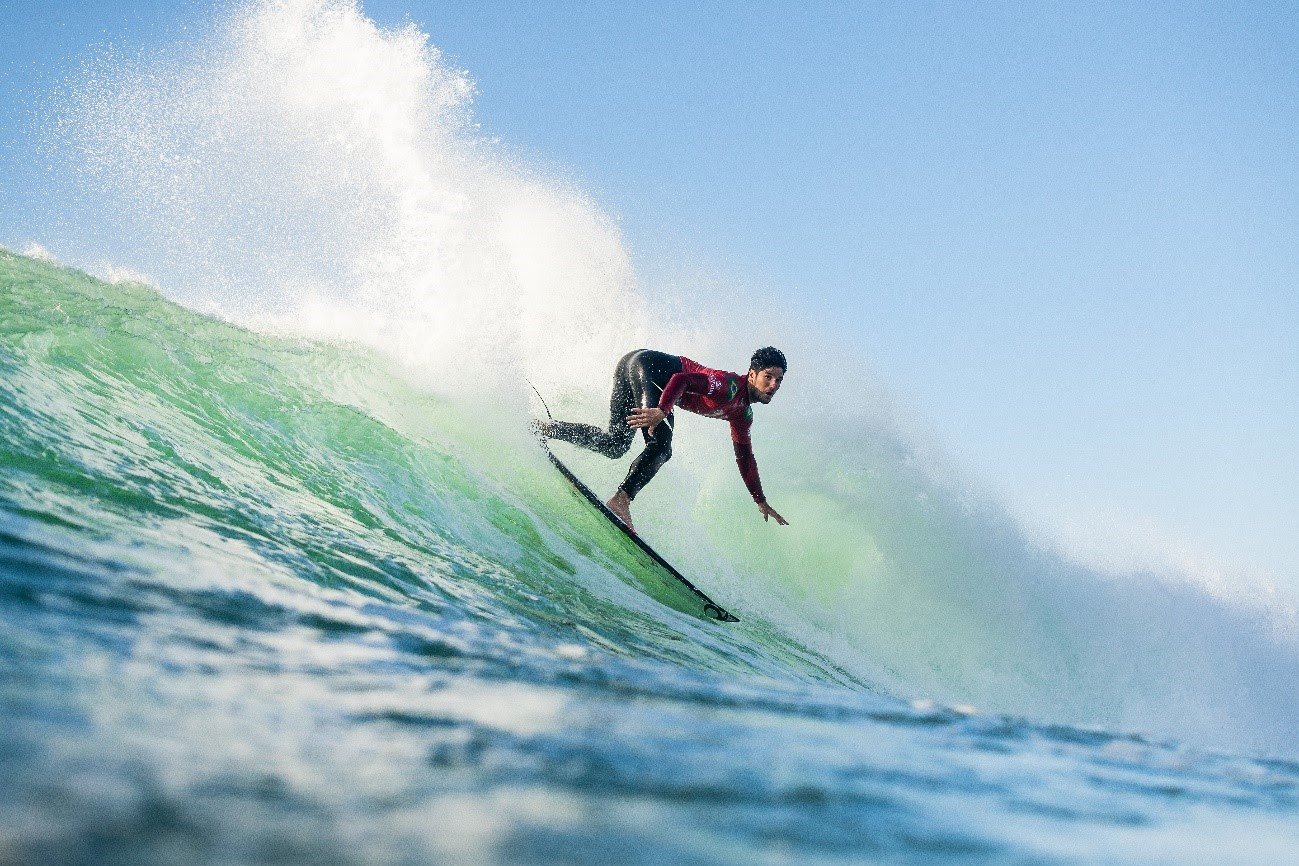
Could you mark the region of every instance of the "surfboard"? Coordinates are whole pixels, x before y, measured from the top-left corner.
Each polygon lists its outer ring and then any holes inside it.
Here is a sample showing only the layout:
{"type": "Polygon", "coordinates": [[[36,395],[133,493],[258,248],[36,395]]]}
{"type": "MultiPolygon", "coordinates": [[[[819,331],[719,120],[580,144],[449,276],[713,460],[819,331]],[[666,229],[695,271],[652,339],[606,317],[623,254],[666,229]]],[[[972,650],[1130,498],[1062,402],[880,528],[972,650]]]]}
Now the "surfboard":
{"type": "MultiPolygon", "coordinates": [[[[675,594],[686,602],[683,606],[678,603],[669,606],[682,607],[688,612],[723,622],[739,622],[738,618],[716,603],[697,587],[638,535],[630,530],[566,465],[555,456],[544,440],[538,440],[550,461],[584,499],[597,509],[659,569],[675,581],[679,588],[683,588],[687,592],[675,594]]],[[[667,603],[666,599],[658,599],[667,603]]]]}

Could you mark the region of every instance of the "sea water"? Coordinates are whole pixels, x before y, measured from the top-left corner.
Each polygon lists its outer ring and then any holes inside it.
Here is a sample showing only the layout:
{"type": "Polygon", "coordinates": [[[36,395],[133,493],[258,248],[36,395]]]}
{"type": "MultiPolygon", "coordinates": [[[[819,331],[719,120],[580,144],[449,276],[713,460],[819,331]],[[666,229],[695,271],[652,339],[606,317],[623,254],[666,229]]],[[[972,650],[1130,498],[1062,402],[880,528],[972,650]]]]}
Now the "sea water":
{"type": "MultiPolygon", "coordinates": [[[[636,504],[639,531],[741,622],[716,624],[659,604],[627,540],[575,495],[528,436],[530,379],[558,414],[599,422],[613,361],[627,348],[652,344],[723,366],[743,366],[749,335],[702,331],[670,309],[649,309],[614,224],[577,189],[537,174],[478,137],[467,108],[472,86],[413,28],[385,32],[350,3],[304,1],[241,6],[211,34],[162,58],[95,64],[63,96],[54,144],[81,207],[107,215],[56,238],[90,264],[97,254],[150,275],[99,267],[100,277],[58,264],[39,246],[0,259],[0,862],[484,862],[488,863],[1279,862],[1299,851],[1299,653],[1293,605],[1274,595],[1226,594],[1183,574],[1099,572],[1050,550],[951,468],[861,369],[862,407],[848,411],[817,388],[813,370],[846,361],[792,330],[790,377],[778,400],[760,410],[754,441],[767,490],[792,526],[764,525],[748,500],[716,421],[681,419],[676,457],[636,504]]],[[[625,466],[570,449],[561,455],[598,490],[612,489],[625,466]]]]}

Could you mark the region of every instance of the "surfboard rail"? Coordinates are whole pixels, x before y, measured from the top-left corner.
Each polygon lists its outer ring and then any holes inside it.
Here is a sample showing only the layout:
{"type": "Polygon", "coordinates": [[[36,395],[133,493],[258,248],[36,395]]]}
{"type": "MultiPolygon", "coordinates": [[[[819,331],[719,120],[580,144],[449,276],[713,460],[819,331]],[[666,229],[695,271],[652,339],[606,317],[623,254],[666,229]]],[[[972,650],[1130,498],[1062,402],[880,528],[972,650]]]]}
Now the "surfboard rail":
{"type": "Polygon", "coordinates": [[[539,443],[550,461],[583,497],[594,506],[615,526],[636,545],[654,562],[679,582],[702,603],[704,616],[722,622],[740,622],[738,618],[712,600],[638,535],[630,530],[566,465],[555,456],[544,439],[539,439],[539,443]]]}

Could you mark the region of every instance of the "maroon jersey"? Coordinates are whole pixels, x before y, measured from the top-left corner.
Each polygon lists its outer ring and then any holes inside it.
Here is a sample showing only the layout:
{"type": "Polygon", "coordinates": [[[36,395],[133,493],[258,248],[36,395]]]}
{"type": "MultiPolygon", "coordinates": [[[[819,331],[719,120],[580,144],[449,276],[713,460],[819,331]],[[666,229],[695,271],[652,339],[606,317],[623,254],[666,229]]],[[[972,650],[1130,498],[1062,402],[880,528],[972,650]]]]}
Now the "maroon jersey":
{"type": "Polygon", "coordinates": [[[682,369],[669,379],[661,394],[659,409],[667,415],[676,406],[695,414],[728,420],[735,454],[740,473],[755,502],[765,502],[751,442],[752,411],[746,377],[739,374],[707,368],[688,358],[681,356],[682,369]]]}

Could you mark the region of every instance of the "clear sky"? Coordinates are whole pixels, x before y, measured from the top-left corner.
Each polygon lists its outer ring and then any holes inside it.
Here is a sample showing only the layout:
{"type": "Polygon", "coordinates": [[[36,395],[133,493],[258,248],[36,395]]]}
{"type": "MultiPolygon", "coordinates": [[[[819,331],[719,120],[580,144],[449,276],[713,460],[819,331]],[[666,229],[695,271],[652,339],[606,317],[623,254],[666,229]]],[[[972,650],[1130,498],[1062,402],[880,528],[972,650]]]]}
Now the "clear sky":
{"type": "MultiPolygon", "coordinates": [[[[413,21],[477,82],[476,119],[510,148],[573,179],[619,219],[647,280],[685,273],[718,273],[781,295],[826,327],[828,339],[860,349],[890,385],[924,415],[964,465],[1018,508],[1073,539],[1118,537],[1138,546],[1171,544],[1245,570],[1274,572],[1280,583],[1299,593],[1299,14],[1293,4],[926,4],[610,3],[564,4],[372,0],[363,7],[382,26],[413,21]]],[[[24,215],[38,205],[39,171],[24,130],[47,91],[105,41],[127,51],[165,44],[211,18],[216,5],[0,1],[0,244],[34,241],[24,215]]]]}

